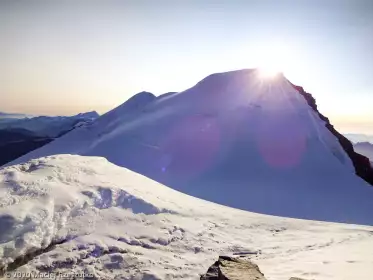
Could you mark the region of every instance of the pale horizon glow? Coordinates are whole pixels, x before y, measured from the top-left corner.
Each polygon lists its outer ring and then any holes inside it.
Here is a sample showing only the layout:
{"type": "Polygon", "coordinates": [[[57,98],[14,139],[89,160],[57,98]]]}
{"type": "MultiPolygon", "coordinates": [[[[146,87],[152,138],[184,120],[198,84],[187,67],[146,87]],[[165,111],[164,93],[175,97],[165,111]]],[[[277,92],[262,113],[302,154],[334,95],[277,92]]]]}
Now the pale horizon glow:
{"type": "Polygon", "coordinates": [[[159,95],[166,92],[186,90],[212,73],[251,68],[267,69],[262,72],[271,76],[280,71],[292,82],[303,87],[315,97],[320,111],[331,119],[332,123],[343,132],[373,133],[373,2],[369,0],[322,0],[308,1],[272,0],[226,1],[114,0],[100,1],[96,0],[56,1],[30,0],[0,1],[0,111],[41,115],[71,115],[93,110],[104,113],[119,105],[135,94],[144,90],[159,95]]]}

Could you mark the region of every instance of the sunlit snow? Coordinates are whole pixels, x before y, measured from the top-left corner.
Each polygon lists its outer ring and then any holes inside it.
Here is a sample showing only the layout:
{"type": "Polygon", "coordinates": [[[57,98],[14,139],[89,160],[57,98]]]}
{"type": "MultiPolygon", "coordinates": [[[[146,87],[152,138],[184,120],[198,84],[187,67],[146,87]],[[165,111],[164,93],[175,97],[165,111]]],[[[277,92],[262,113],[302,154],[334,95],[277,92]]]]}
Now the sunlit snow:
{"type": "Polygon", "coordinates": [[[257,214],[226,207],[192,197],[171,189],[126,169],[113,165],[104,158],[63,155],[39,159],[23,164],[0,169],[0,251],[1,265],[12,263],[17,257],[41,248],[46,248],[21,267],[14,266],[12,272],[33,272],[88,273],[102,279],[198,279],[217,258],[219,254],[231,255],[246,254],[258,264],[268,280],[287,280],[292,276],[323,280],[370,280],[373,273],[373,227],[349,225],[300,220],[257,214]],[[57,243],[55,247],[48,246],[57,243]]]}

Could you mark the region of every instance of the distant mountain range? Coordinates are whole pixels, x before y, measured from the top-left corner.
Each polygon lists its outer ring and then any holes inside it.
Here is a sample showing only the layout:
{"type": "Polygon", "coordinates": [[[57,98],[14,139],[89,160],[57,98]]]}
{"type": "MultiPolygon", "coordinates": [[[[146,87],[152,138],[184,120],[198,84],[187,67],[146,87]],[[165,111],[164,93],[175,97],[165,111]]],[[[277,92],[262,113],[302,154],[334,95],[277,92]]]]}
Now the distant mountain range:
{"type": "Polygon", "coordinates": [[[360,143],[356,143],[354,146],[355,151],[369,158],[372,163],[373,161],[373,144],[369,142],[358,142],[360,143]]]}
{"type": "Polygon", "coordinates": [[[355,143],[362,142],[369,142],[373,144],[373,135],[361,134],[352,133],[348,133],[343,135],[348,138],[351,142],[355,143]]]}
{"type": "Polygon", "coordinates": [[[89,112],[87,113],[80,114],[73,116],[59,116],[55,117],[45,116],[17,118],[7,118],[6,121],[0,122],[0,129],[21,129],[28,130],[32,132],[36,135],[40,137],[57,137],[60,135],[65,133],[75,126],[81,122],[86,123],[95,120],[99,116],[97,112],[89,112]]]}
{"type": "Polygon", "coordinates": [[[14,113],[10,113],[0,112],[0,120],[3,119],[19,119],[29,117],[33,117],[30,115],[14,113]]]}
{"type": "Polygon", "coordinates": [[[95,112],[89,112],[70,117],[47,117],[45,116],[29,118],[24,115],[16,114],[10,114],[0,113],[4,118],[0,120],[0,166],[13,160],[48,143],[74,129],[74,128],[87,125],[94,121],[99,115],[95,112]]]}

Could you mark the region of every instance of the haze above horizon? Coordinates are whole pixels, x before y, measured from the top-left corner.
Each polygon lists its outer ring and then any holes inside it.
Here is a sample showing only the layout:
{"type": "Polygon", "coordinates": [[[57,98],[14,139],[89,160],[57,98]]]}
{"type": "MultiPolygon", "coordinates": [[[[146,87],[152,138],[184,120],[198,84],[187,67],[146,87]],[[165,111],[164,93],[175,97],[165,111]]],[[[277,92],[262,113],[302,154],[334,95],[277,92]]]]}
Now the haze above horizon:
{"type": "Polygon", "coordinates": [[[93,110],[103,113],[122,103],[136,93],[145,90],[157,95],[167,92],[184,90],[192,86],[209,74],[245,68],[264,67],[275,68],[283,72],[289,80],[302,86],[315,97],[321,112],[330,118],[333,124],[343,132],[373,133],[373,113],[371,109],[373,102],[373,2],[369,0],[289,1],[208,1],[134,0],[83,1],[1,0],[0,8],[0,111],[31,114],[70,115],[93,110]]]}

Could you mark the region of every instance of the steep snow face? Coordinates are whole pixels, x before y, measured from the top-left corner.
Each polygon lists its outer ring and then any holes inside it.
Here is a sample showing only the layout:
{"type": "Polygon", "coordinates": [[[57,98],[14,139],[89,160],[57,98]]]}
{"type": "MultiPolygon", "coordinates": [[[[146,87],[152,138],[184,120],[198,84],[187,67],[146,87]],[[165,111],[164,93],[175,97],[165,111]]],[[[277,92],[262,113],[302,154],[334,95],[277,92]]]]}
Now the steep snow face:
{"type": "Polygon", "coordinates": [[[46,146],[19,159],[15,163],[42,156],[57,154],[74,154],[105,157],[114,164],[126,167],[182,192],[211,201],[241,209],[269,214],[301,218],[353,223],[372,224],[373,216],[366,214],[373,212],[373,188],[355,175],[352,163],[333,134],[325,127],[325,123],[307,103],[304,97],[281,75],[273,80],[263,80],[254,69],[210,75],[193,87],[181,93],[173,93],[157,98],[148,93],[141,93],[119,107],[99,118],[93,125],[76,130],[46,146]]]}
{"type": "MultiPolygon", "coordinates": [[[[101,279],[165,279],[198,279],[216,259],[218,255],[247,255],[257,263],[268,280],[287,280],[292,276],[322,280],[345,280],[349,279],[370,280],[373,273],[373,262],[371,249],[373,245],[372,227],[298,220],[257,214],[226,207],[191,197],[164,186],[134,172],[114,165],[102,158],[65,155],[39,159],[0,170],[0,273],[7,272],[6,278],[18,278],[26,272],[37,277],[38,273],[61,274],[70,279],[75,274],[83,274],[101,279]]],[[[371,212],[365,212],[366,217],[371,216],[371,212]]],[[[328,201],[333,211],[332,201],[328,201]]]]}
{"type": "Polygon", "coordinates": [[[360,143],[356,143],[354,146],[355,151],[369,158],[370,161],[373,162],[373,144],[372,144],[368,142],[358,142],[360,143]]]}
{"type": "Polygon", "coordinates": [[[299,86],[293,85],[299,92],[307,101],[310,106],[318,115],[321,120],[325,121],[325,126],[338,140],[343,149],[351,160],[355,170],[355,174],[373,186],[373,169],[368,158],[355,152],[352,143],[344,136],[338,132],[330,122],[328,118],[323,115],[318,111],[316,101],[309,93],[305,92],[303,88],[299,86]]]}
{"type": "Polygon", "coordinates": [[[75,116],[67,117],[57,116],[59,117],[52,117],[42,116],[38,117],[17,119],[15,118],[11,119],[7,119],[4,121],[0,121],[0,129],[22,129],[27,130],[32,132],[36,135],[40,137],[57,137],[62,134],[74,128],[77,123],[80,127],[84,123],[90,123],[100,116],[96,112],[90,112],[86,113],[82,113],[75,116]]]}

